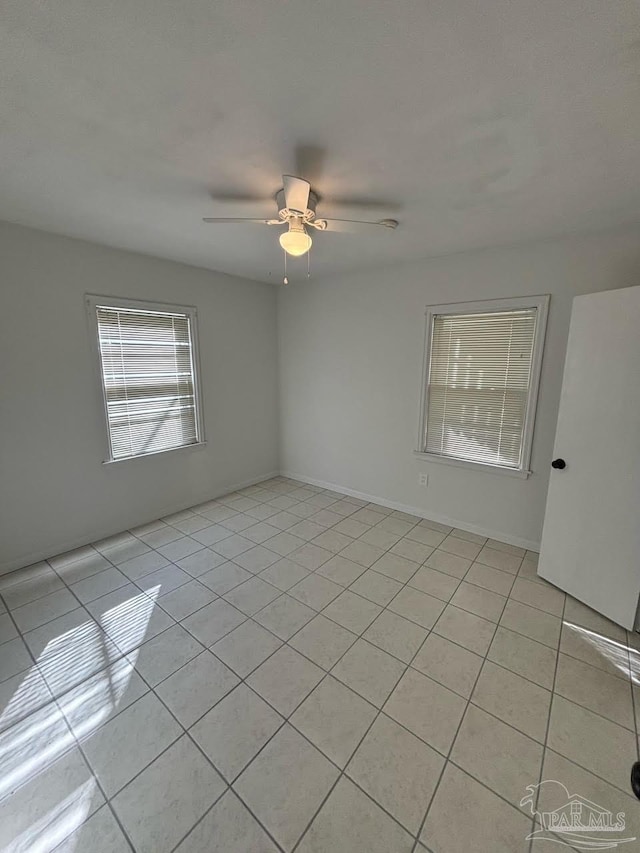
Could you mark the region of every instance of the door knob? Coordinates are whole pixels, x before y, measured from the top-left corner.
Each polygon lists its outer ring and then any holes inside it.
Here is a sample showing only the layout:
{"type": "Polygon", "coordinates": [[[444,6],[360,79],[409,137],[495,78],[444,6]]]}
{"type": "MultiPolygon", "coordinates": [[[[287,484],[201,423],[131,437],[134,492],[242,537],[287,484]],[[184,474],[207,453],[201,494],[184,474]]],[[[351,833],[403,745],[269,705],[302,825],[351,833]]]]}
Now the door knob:
{"type": "Polygon", "coordinates": [[[556,458],[558,459],[553,460],[551,464],[553,469],[558,469],[562,470],[566,467],[566,463],[564,459],[560,458],[556,458]]]}

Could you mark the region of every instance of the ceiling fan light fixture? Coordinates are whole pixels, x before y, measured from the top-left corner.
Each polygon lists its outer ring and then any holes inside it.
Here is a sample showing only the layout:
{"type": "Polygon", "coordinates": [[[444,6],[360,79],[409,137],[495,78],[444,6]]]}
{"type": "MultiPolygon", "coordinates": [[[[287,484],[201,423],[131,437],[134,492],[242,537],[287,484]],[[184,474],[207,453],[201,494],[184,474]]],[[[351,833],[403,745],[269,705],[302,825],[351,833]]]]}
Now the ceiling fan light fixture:
{"type": "Polygon", "coordinates": [[[312,239],[307,233],[301,222],[290,222],[289,230],[280,235],[279,240],[281,246],[286,253],[295,257],[299,257],[307,253],[310,249],[312,245],[312,239]]]}

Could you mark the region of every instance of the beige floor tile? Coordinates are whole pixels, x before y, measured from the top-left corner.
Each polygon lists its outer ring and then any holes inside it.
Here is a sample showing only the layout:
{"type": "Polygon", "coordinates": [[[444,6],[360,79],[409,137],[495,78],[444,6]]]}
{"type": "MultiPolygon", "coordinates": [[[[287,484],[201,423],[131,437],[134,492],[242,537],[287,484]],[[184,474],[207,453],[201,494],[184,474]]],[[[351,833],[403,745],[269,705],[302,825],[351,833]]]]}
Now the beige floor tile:
{"type": "MultiPolygon", "coordinates": [[[[341,556],[366,568],[370,567],[377,560],[385,553],[383,549],[359,540],[353,540],[344,547],[341,551],[341,556]]],[[[328,532],[333,533],[333,531],[328,532]]]]}
{"type": "Polygon", "coordinates": [[[428,558],[425,562],[426,566],[456,578],[460,581],[464,577],[471,566],[471,561],[443,551],[436,549],[428,558]]]}
{"type": "Polygon", "coordinates": [[[505,596],[509,596],[512,587],[514,583],[514,576],[507,572],[492,568],[476,562],[469,570],[465,577],[464,581],[505,596]]]}
{"type": "MultiPolygon", "coordinates": [[[[27,670],[0,682],[0,732],[11,727],[51,701],[52,696],[43,677],[34,666],[27,670]]],[[[113,664],[117,668],[114,679],[116,683],[115,692],[119,699],[124,692],[121,686],[123,680],[128,678],[133,668],[124,659],[122,664],[113,664]]],[[[85,692],[91,693],[91,679],[78,686],[82,695],[84,685],[89,685],[85,692]]],[[[136,677],[141,695],[147,687],[142,684],[140,679],[136,677]]],[[[4,653],[4,647],[0,646],[0,658],[4,653]]],[[[107,705],[107,714],[111,709],[107,705]]],[[[102,701],[97,703],[102,707],[102,701]]]]}
{"type": "Polygon", "coordinates": [[[431,679],[412,669],[408,669],[384,706],[384,712],[440,752],[446,755],[453,741],[466,705],[463,698],[431,679]]]}
{"type": "Polygon", "coordinates": [[[64,588],[64,584],[54,572],[47,568],[38,569],[32,576],[27,577],[22,581],[5,586],[1,591],[7,607],[11,610],[42,598],[64,588]]]}
{"type": "Polygon", "coordinates": [[[249,676],[247,683],[279,712],[285,717],[291,714],[322,678],[325,674],[323,670],[288,646],[284,646],[277,651],[249,676]]]}
{"type": "Polygon", "coordinates": [[[494,549],[485,545],[479,553],[476,558],[478,562],[489,566],[516,574],[520,567],[522,561],[522,557],[499,550],[494,549]]]}
{"type": "MultiPolygon", "coordinates": [[[[269,524],[264,520],[256,524],[254,524],[243,531],[243,536],[257,544],[261,544],[279,533],[279,529],[269,524]]],[[[270,514],[276,514],[275,512],[270,514]]]]}
{"type": "Polygon", "coordinates": [[[228,561],[198,576],[198,580],[217,595],[222,595],[243,583],[251,578],[252,574],[233,563],[228,561]]]}
{"type": "MultiPolygon", "coordinates": [[[[542,775],[542,780],[558,780],[572,795],[576,794],[612,812],[614,816],[621,812],[624,812],[625,830],[617,833],[593,831],[588,834],[601,842],[611,842],[631,837],[640,838],[640,812],[637,801],[632,795],[630,789],[623,792],[549,749],[545,753],[542,775]]],[[[547,783],[542,785],[539,795],[538,808],[545,811],[552,811],[564,805],[566,801],[566,792],[557,785],[547,783]]],[[[620,845],[620,849],[632,849],[634,844],[628,842],[620,845]]]]}
{"type": "Polygon", "coordinates": [[[343,777],[332,792],[311,825],[297,849],[299,853],[366,853],[411,853],[414,841],[412,837],[349,780],[343,777]]]}
{"type": "MultiPolygon", "coordinates": [[[[73,610],[78,607],[78,600],[68,589],[62,589],[12,610],[12,616],[20,632],[25,633],[73,610]]],[[[109,572],[101,572],[98,577],[106,576],[109,572]]],[[[124,576],[120,575],[122,582],[126,582],[124,576]]],[[[93,582],[94,577],[86,579],[93,582]]],[[[10,622],[8,615],[5,619],[10,622]]]]}
{"type": "Polygon", "coordinates": [[[509,599],[500,620],[500,625],[546,645],[553,649],[557,649],[559,642],[561,623],[560,619],[542,611],[509,599]]]}
{"type": "MultiPolygon", "coordinates": [[[[151,636],[174,623],[163,611],[156,612],[150,599],[140,596],[145,600],[141,607],[136,600],[131,609],[118,610],[117,614],[110,613],[100,620],[118,642],[118,647],[84,609],[78,609],[45,624],[24,636],[24,640],[38,662],[38,667],[52,693],[58,696],[80,683],[119,658],[134,645],[139,645],[146,636],[151,636]]],[[[0,670],[9,667],[8,675],[12,675],[33,665],[26,653],[23,641],[18,638],[2,645],[0,657],[0,670]]]]}
{"type": "Polygon", "coordinates": [[[555,691],[566,698],[591,710],[631,730],[635,727],[630,681],[611,675],[573,658],[561,653],[559,657],[556,678],[555,691]]]}
{"type": "Polygon", "coordinates": [[[292,715],[290,722],[330,759],[340,767],[344,768],[377,714],[377,709],[336,679],[330,676],[322,681],[292,715]]]}
{"type": "Polygon", "coordinates": [[[605,617],[570,596],[567,596],[564,615],[564,621],[568,623],[573,623],[588,629],[593,632],[621,643],[626,642],[626,634],[624,629],[610,621],[605,617]]]}
{"type": "Polygon", "coordinates": [[[283,640],[287,640],[316,615],[316,611],[286,594],[284,594],[256,614],[254,620],[283,640]]]}
{"type": "Polygon", "coordinates": [[[413,667],[464,697],[469,699],[483,662],[483,658],[468,650],[432,632],[427,638],[412,662],[413,667]]]}
{"type": "Polygon", "coordinates": [[[355,539],[360,537],[369,530],[370,526],[354,519],[350,517],[347,517],[333,527],[336,532],[342,533],[355,539]]]}
{"type": "Polygon", "coordinates": [[[232,631],[212,646],[211,651],[243,679],[247,676],[262,663],[277,649],[282,645],[282,641],[265,629],[250,619],[232,631]]]}
{"type": "Polygon", "coordinates": [[[183,620],[182,625],[198,640],[205,646],[210,646],[247,619],[246,615],[222,599],[218,599],[183,620]]]}
{"type": "Polygon", "coordinates": [[[317,573],[312,573],[289,590],[288,594],[297,600],[314,609],[320,611],[343,591],[343,587],[338,584],[331,581],[317,573]]]}
{"type": "Polygon", "coordinates": [[[171,617],[179,621],[187,617],[197,610],[215,600],[217,595],[197,580],[192,580],[163,596],[158,603],[171,617]]]}
{"type": "Polygon", "coordinates": [[[430,849],[439,853],[457,853],[474,850],[495,853],[527,853],[530,844],[526,839],[531,831],[531,819],[506,802],[466,773],[449,762],[430,808],[420,837],[422,842],[430,849]]]}
{"type": "Polygon", "coordinates": [[[463,538],[459,538],[450,533],[438,546],[440,550],[457,555],[466,559],[473,560],[477,557],[483,546],[463,538]]]}
{"type": "Polygon", "coordinates": [[[488,539],[485,544],[490,548],[508,553],[524,558],[526,554],[526,549],[494,539],[488,539]]]}
{"type": "Polygon", "coordinates": [[[550,690],[553,686],[556,664],[557,652],[549,647],[500,626],[499,625],[488,653],[488,659],[550,690]]]}
{"type": "Polygon", "coordinates": [[[373,570],[369,569],[350,585],[350,590],[377,604],[384,607],[390,602],[402,587],[401,583],[392,579],[373,570]]]}
{"type": "Polygon", "coordinates": [[[545,611],[561,618],[563,612],[565,595],[563,592],[548,585],[544,585],[526,580],[526,579],[518,577],[516,579],[511,592],[511,597],[516,600],[545,611]]]}
{"type": "Polygon", "coordinates": [[[415,526],[415,522],[403,520],[393,516],[394,515],[389,515],[379,522],[377,526],[390,532],[403,536],[415,526]]]}
{"type": "Polygon", "coordinates": [[[450,758],[456,764],[514,805],[518,807],[528,785],[538,783],[543,751],[542,745],[473,705],[469,705],[453,747],[450,758]]]}
{"type": "Polygon", "coordinates": [[[491,591],[463,581],[458,588],[451,600],[451,604],[493,622],[498,622],[506,603],[505,597],[491,591]]]}
{"type": "Polygon", "coordinates": [[[411,733],[383,714],[378,717],[349,763],[346,772],[356,783],[410,832],[414,835],[418,832],[428,804],[437,785],[445,760],[441,755],[411,733]]]}
{"type": "Polygon", "coordinates": [[[282,557],[287,556],[301,547],[305,544],[305,539],[294,535],[291,531],[294,528],[290,528],[265,541],[264,547],[274,552],[282,557]]]}
{"type": "Polygon", "coordinates": [[[182,730],[176,721],[153,693],[148,693],[116,716],[96,732],[84,743],[84,751],[91,767],[109,798],[114,795],[153,760],[181,734],[182,730]]]}
{"type": "Polygon", "coordinates": [[[455,592],[460,582],[458,579],[444,573],[437,571],[426,566],[422,566],[409,582],[409,586],[417,589],[443,601],[448,602],[455,592]]]}
{"type": "MultiPolygon", "coordinates": [[[[639,753],[640,701],[640,634],[626,631],[537,576],[537,553],[280,476],[73,552],[43,562],[0,578],[0,588],[25,635],[22,641],[3,601],[0,605],[0,753],[5,749],[4,778],[15,793],[0,802],[0,847],[14,848],[18,834],[57,810],[61,794],[106,788],[140,853],[276,853],[394,853],[457,853],[461,850],[543,853],[563,839],[526,838],[534,824],[527,792],[541,780],[541,808],[559,807],[552,795],[575,795],[626,815],[629,836],[640,837],[640,813],[629,791],[628,770],[639,753]],[[88,603],[66,612],[69,586],[88,603]],[[14,774],[37,764],[38,773],[25,783],[14,774]],[[245,787],[246,804],[226,783],[245,787]],[[89,763],[72,747],[79,737],[89,763]],[[52,711],[53,694],[63,710],[52,711]],[[101,777],[98,789],[89,764],[101,777]]],[[[55,853],[126,853],[131,845],[109,807],[95,794],[82,827],[55,819],[55,853]]]]}
{"type": "Polygon", "coordinates": [[[491,622],[454,606],[448,605],[444,610],[433,629],[434,632],[461,645],[470,650],[484,656],[490,646],[495,630],[495,625],[491,622]]]}
{"type": "Polygon", "coordinates": [[[109,807],[104,805],[95,812],[79,827],[62,841],[62,843],[55,847],[54,853],[84,853],[84,851],[91,851],[97,853],[130,853],[131,848],[109,807]],[[95,843],[99,838],[99,845],[95,843]]]}
{"type": "Polygon", "coordinates": [[[137,648],[128,658],[149,685],[153,687],[159,683],[204,650],[202,645],[196,640],[184,628],[176,624],[137,648]]]}
{"type": "Polygon", "coordinates": [[[186,728],[191,726],[239,683],[238,677],[209,651],[204,651],[156,687],[155,691],[182,725],[186,728]]]}
{"type": "Polygon", "coordinates": [[[382,610],[380,606],[363,598],[348,590],[346,590],[324,609],[324,615],[356,634],[361,634],[382,610]]]}
{"type": "Polygon", "coordinates": [[[458,538],[473,542],[482,546],[487,543],[487,537],[468,531],[458,528],[454,528],[452,531],[452,535],[458,538]]]}
{"type": "Polygon", "coordinates": [[[289,645],[326,670],[330,669],[344,653],[358,639],[356,635],[319,613],[289,640],[289,645]]]}
{"type": "Polygon", "coordinates": [[[317,569],[317,574],[343,587],[347,587],[357,579],[365,570],[364,566],[344,557],[343,555],[336,555],[329,560],[317,569]]]}
{"type": "Polygon", "coordinates": [[[376,571],[402,583],[406,583],[418,570],[418,565],[412,561],[388,552],[373,564],[372,568],[376,571]]]}
{"type": "Polygon", "coordinates": [[[407,586],[398,593],[388,606],[390,610],[428,629],[433,627],[445,607],[445,603],[438,599],[407,586]]]}
{"type": "Polygon", "coordinates": [[[289,559],[283,558],[261,572],[259,576],[261,580],[265,581],[278,589],[282,591],[286,591],[309,575],[308,571],[289,559]]]}
{"type": "Polygon", "coordinates": [[[313,539],[313,544],[335,553],[340,552],[355,541],[352,538],[336,531],[332,529],[326,529],[322,528],[321,532],[313,539]]]}
{"type": "Polygon", "coordinates": [[[324,528],[329,528],[338,523],[343,519],[343,516],[333,513],[329,507],[325,509],[321,509],[316,513],[310,517],[310,521],[324,528]]]}
{"type": "Polygon", "coordinates": [[[228,790],[176,849],[176,853],[243,853],[248,850],[252,853],[277,853],[278,849],[263,829],[232,790],[228,790]]]}
{"type": "Polygon", "coordinates": [[[551,692],[506,669],[487,660],[483,668],[472,696],[472,702],[537,741],[544,744],[551,701],[551,692]]]}
{"type": "Polygon", "coordinates": [[[230,782],[238,775],[283,723],[283,718],[278,714],[265,702],[244,684],[240,684],[191,728],[190,734],[226,779],[230,782]]]}
{"type": "MultiPolygon", "coordinates": [[[[261,545],[255,545],[243,552],[235,556],[231,556],[232,561],[252,574],[256,574],[278,561],[280,553],[261,545]]],[[[273,542],[272,538],[267,542],[273,542]]]]}
{"type": "Polygon", "coordinates": [[[169,853],[182,838],[205,813],[212,802],[224,792],[226,784],[190,739],[185,734],[152,763],[114,798],[113,806],[124,827],[139,853],[169,853]]]}
{"type": "Polygon", "coordinates": [[[631,648],[631,658],[628,644],[620,642],[577,625],[565,621],[562,626],[560,651],[608,673],[627,680],[631,673],[631,663],[635,661],[638,654],[631,648]]]}
{"type": "Polygon", "coordinates": [[[314,571],[333,556],[332,552],[311,543],[307,543],[289,554],[287,557],[297,563],[309,571],[314,571]]]}
{"type": "Polygon", "coordinates": [[[367,640],[405,663],[409,663],[428,634],[428,630],[388,610],[383,610],[362,636],[367,640]]]}
{"type": "Polygon", "coordinates": [[[420,543],[404,537],[397,542],[390,550],[391,553],[413,561],[421,565],[433,552],[434,547],[420,543]]]}
{"type": "Polygon", "coordinates": [[[357,511],[352,517],[356,520],[360,521],[371,526],[376,525],[386,517],[387,513],[383,508],[376,506],[373,509],[368,506],[357,511]]]}
{"type": "MultiPolygon", "coordinates": [[[[312,520],[306,519],[307,520],[302,520],[288,529],[288,533],[298,537],[304,541],[309,541],[314,539],[324,533],[326,528],[312,520]]],[[[320,541],[318,545],[325,548],[320,541]]]]}
{"type": "MultiPolygon", "coordinates": [[[[51,763],[41,762],[36,773],[12,790],[11,797],[4,797],[0,803],[0,848],[4,851],[31,853],[38,849],[51,850],[51,832],[61,833],[59,837],[71,832],[83,818],[88,817],[105,802],[79,749],[73,747],[51,763]],[[69,807],[63,818],[58,817],[61,803],[77,803],[79,798],[78,791],[85,794],[82,805],[84,813],[69,807]]],[[[3,776],[7,771],[6,762],[3,762],[3,776]]]]}
{"type": "Polygon", "coordinates": [[[424,526],[421,523],[408,532],[406,537],[422,544],[437,548],[446,537],[446,533],[438,531],[432,528],[424,526]]]}
{"type": "Polygon", "coordinates": [[[537,574],[537,563],[530,560],[525,557],[518,572],[518,577],[545,585],[547,582],[537,574]]]}
{"type": "Polygon", "coordinates": [[[637,753],[637,743],[634,733],[556,694],[553,700],[547,744],[550,748],[598,775],[612,784],[626,791],[629,786],[630,763],[634,760],[637,753]]]}
{"type": "Polygon", "coordinates": [[[332,675],[337,678],[376,706],[381,707],[397,683],[405,668],[404,664],[370,643],[360,639],[345,654],[332,670],[332,675]]]}
{"type": "Polygon", "coordinates": [[[299,839],[338,776],[338,770],[314,747],[287,723],[271,740],[235,783],[234,788],[250,809],[284,849],[289,852],[299,839]]]}
{"type": "Polygon", "coordinates": [[[359,540],[364,544],[370,545],[384,552],[390,549],[401,538],[400,534],[393,533],[376,525],[365,532],[359,540]]]}

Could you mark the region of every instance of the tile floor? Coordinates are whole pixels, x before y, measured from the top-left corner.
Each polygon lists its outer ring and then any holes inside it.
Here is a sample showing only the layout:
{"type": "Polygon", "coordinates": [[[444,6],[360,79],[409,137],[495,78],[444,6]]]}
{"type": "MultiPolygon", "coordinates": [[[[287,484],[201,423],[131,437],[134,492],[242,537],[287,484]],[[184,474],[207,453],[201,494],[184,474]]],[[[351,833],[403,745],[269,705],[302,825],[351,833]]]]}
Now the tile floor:
{"type": "MultiPolygon", "coordinates": [[[[557,850],[557,844],[545,837],[527,838],[535,827],[527,788],[550,779],[614,812],[626,812],[627,836],[640,839],[640,805],[629,793],[628,772],[638,753],[638,640],[538,578],[534,553],[283,478],[274,479],[0,578],[0,849],[4,851],[250,853],[297,850],[301,853],[375,853],[557,850]]],[[[551,783],[540,787],[540,809],[559,806],[551,783]]]]}

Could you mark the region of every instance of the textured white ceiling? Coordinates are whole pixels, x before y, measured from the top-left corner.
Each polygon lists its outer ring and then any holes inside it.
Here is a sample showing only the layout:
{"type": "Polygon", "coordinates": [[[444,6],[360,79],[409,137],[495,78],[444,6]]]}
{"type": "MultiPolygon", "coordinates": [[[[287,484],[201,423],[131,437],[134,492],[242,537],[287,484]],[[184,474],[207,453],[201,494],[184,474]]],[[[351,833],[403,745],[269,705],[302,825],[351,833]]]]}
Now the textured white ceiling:
{"type": "MultiPolygon", "coordinates": [[[[296,171],[296,148],[313,146],[308,172],[323,199],[320,214],[358,217],[359,211],[334,205],[343,196],[396,202],[373,217],[394,216],[402,222],[398,231],[368,235],[314,234],[312,272],[319,275],[474,248],[540,238],[640,220],[640,3],[622,0],[219,0],[4,0],[0,28],[0,218],[266,281],[281,280],[282,254],[273,229],[244,226],[206,226],[201,216],[272,216],[281,173],[296,171]],[[265,203],[214,202],[210,193],[258,193],[265,203]]],[[[290,279],[306,274],[306,261],[290,263],[290,279]]]]}

